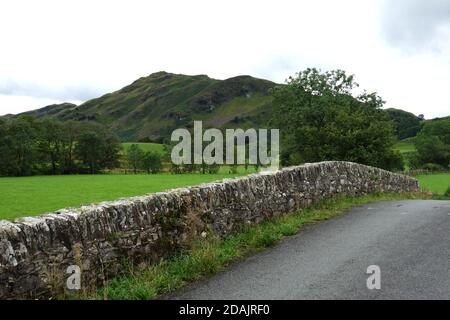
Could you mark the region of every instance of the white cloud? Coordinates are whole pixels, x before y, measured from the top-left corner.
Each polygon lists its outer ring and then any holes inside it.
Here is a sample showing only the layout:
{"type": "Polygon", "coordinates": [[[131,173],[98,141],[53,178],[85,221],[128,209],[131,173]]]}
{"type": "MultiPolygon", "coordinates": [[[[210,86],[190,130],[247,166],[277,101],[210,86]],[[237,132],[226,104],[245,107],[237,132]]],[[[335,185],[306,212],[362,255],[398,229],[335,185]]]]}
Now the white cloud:
{"type": "Polygon", "coordinates": [[[8,114],[12,112],[18,113],[34,109],[36,105],[37,106],[45,106],[65,102],[71,102],[75,104],[81,103],[81,101],[73,100],[70,101],[66,100],[58,100],[43,98],[39,98],[28,96],[12,95],[8,95],[0,94],[0,114],[8,114]]]}
{"type": "MultiPolygon", "coordinates": [[[[355,74],[362,87],[378,91],[390,106],[403,108],[416,113],[424,113],[428,117],[447,115],[450,104],[447,99],[444,85],[450,81],[450,65],[447,48],[442,44],[437,54],[431,46],[419,53],[411,54],[386,43],[385,10],[382,0],[302,1],[229,0],[225,1],[196,0],[188,1],[163,0],[157,1],[99,1],[18,0],[0,3],[0,37],[2,44],[0,55],[0,114],[46,106],[47,101],[83,100],[121,88],[139,77],[161,70],[177,73],[204,74],[221,79],[242,74],[248,74],[280,82],[301,69],[312,66],[328,69],[341,68],[355,74]]],[[[432,42],[440,43],[439,33],[432,42]]]]}
{"type": "Polygon", "coordinates": [[[450,39],[450,2],[447,0],[400,0],[392,1],[384,0],[382,5],[383,15],[381,22],[384,35],[386,40],[389,45],[403,49],[412,53],[432,50],[436,52],[440,52],[450,39]]]}

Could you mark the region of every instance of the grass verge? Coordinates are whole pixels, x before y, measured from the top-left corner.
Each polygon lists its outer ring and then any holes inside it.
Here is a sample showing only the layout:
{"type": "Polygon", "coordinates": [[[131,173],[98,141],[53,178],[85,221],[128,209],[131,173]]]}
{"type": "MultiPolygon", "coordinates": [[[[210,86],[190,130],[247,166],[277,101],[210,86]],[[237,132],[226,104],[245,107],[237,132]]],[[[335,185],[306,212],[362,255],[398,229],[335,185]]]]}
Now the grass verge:
{"type": "Polygon", "coordinates": [[[266,221],[256,226],[245,227],[239,233],[222,238],[211,236],[205,239],[194,241],[189,251],[184,252],[170,259],[161,261],[159,264],[144,268],[130,267],[124,274],[109,281],[106,286],[99,290],[93,295],[82,298],[93,299],[142,299],[146,300],[158,298],[158,296],[169,293],[191,282],[216,273],[222,270],[229,264],[239,259],[274,245],[285,237],[294,235],[305,225],[315,223],[326,220],[348,211],[351,207],[377,201],[412,199],[422,199],[430,197],[425,194],[389,194],[381,193],[366,196],[331,199],[301,210],[293,214],[277,217],[266,221]]]}

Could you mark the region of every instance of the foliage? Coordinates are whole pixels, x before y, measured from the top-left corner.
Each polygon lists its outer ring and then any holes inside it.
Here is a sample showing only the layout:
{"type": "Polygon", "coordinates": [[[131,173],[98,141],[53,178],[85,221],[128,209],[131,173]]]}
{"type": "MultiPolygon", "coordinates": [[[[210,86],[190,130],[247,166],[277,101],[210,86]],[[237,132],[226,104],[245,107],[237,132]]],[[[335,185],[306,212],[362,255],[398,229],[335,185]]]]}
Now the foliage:
{"type": "Polygon", "coordinates": [[[143,167],[143,163],[145,154],[144,153],[140,147],[136,144],[132,144],[128,149],[126,153],[127,162],[133,170],[136,175],[137,171],[137,170],[143,167]]]}
{"type": "Polygon", "coordinates": [[[121,153],[126,156],[127,151],[131,146],[132,145],[137,145],[145,152],[150,152],[148,151],[156,152],[162,155],[163,156],[165,156],[165,153],[168,152],[168,151],[165,145],[156,143],[135,142],[127,142],[120,144],[122,145],[122,149],[121,153]]]}
{"type": "Polygon", "coordinates": [[[450,197],[450,184],[449,186],[444,194],[444,196],[449,197],[450,197]]]}
{"type": "Polygon", "coordinates": [[[30,116],[22,116],[15,119],[0,122],[0,175],[7,176],[24,176],[38,174],[58,174],[90,172],[95,173],[105,168],[111,168],[117,165],[120,147],[117,138],[101,125],[92,123],[75,122],[69,121],[63,124],[52,119],[36,120],[30,116]]]}
{"type": "Polygon", "coordinates": [[[353,76],[347,76],[344,71],[338,70],[323,73],[315,69],[308,69],[288,79],[287,85],[275,87],[272,91],[274,98],[274,124],[281,129],[281,159],[283,165],[293,165],[306,162],[313,162],[327,160],[338,160],[351,161],[388,169],[403,169],[402,159],[399,153],[393,150],[394,134],[392,124],[387,115],[381,108],[384,102],[374,93],[370,94],[364,93],[356,97],[352,96],[352,92],[358,85],[354,81],[353,76]]]}
{"type": "Polygon", "coordinates": [[[12,122],[4,122],[0,123],[0,150],[1,154],[0,163],[0,175],[15,175],[19,176],[30,175],[34,173],[38,170],[40,164],[36,141],[38,140],[39,134],[39,129],[32,117],[22,117],[12,122]]]}
{"type": "Polygon", "coordinates": [[[143,169],[147,171],[147,173],[150,173],[155,174],[161,171],[162,167],[162,158],[161,154],[156,152],[149,151],[144,154],[143,159],[143,169]]]}
{"type": "Polygon", "coordinates": [[[438,164],[434,163],[427,163],[421,166],[421,168],[425,170],[428,170],[434,172],[440,171],[444,171],[445,169],[444,167],[438,164]]]}
{"type": "Polygon", "coordinates": [[[212,79],[205,75],[191,76],[162,72],[158,72],[145,77],[139,78],[131,84],[121,89],[86,102],[76,108],[71,104],[53,105],[27,113],[38,118],[54,118],[62,121],[73,120],[83,120],[96,121],[114,129],[121,141],[132,141],[165,143],[169,142],[171,133],[174,129],[191,125],[194,119],[210,123],[215,127],[257,127],[266,123],[270,117],[271,98],[268,92],[268,88],[273,87],[274,83],[266,80],[243,76],[222,80],[212,79]],[[239,118],[239,123],[234,122],[235,118],[239,118]]]}
{"type": "Polygon", "coordinates": [[[120,144],[118,140],[108,132],[100,129],[103,129],[97,124],[90,130],[88,129],[83,131],[79,137],[75,149],[75,153],[79,158],[82,164],[83,165],[89,168],[89,173],[94,174],[105,168],[111,169],[118,166],[118,157],[120,149],[120,144]]]}
{"type": "Polygon", "coordinates": [[[389,115],[390,119],[394,122],[395,134],[399,140],[403,140],[408,138],[415,137],[421,128],[421,119],[413,114],[409,112],[403,110],[391,108],[386,110],[389,115]]]}
{"type": "Polygon", "coordinates": [[[433,163],[449,169],[450,164],[450,118],[448,119],[443,119],[431,121],[427,121],[414,141],[417,151],[417,160],[420,165],[423,165],[429,163],[433,163]]]}

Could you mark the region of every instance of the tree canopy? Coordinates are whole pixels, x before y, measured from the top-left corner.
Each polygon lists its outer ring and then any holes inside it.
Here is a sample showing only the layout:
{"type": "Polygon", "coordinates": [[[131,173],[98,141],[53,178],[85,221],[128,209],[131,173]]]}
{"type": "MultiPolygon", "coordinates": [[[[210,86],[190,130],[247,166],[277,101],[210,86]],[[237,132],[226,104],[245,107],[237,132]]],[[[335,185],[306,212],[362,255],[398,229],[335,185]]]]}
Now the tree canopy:
{"type": "Polygon", "coordinates": [[[420,132],[417,136],[414,141],[417,151],[416,166],[422,166],[426,164],[436,164],[446,169],[450,167],[450,118],[445,119],[438,119],[431,121],[427,121],[420,132]]]}
{"type": "Polygon", "coordinates": [[[381,109],[384,103],[382,99],[375,93],[369,94],[365,92],[356,96],[353,93],[358,86],[353,77],[340,70],[325,72],[315,69],[308,69],[288,79],[286,84],[275,87],[271,92],[274,98],[273,115],[273,123],[280,129],[281,137],[281,160],[284,165],[291,165],[308,162],[331,160],[351,161],[388,169],[401,169],[403,165],[401,155],[393,150],[394,139],[394,128],[386,112],[381,109]]]}
{"type": "Polygon", "coordinates": [[[399,140],[403,140],[408,138],[415,137],[421,128],[421,123],[422,119],[409,112],[403,110],[391,108],[386,110],[389,115],[391,119],[394,123],[395,133],[399,140]]]}
{"type": "Polygon", "coordinates": [[[118,163],[120,145],[116,137],[102,125],[88,122],[76,122],[70,121],[63,123],[50,119],[39,121],[29,116],[21,116],[16,119],[0,120],[0,175],[11,176],[21,176],[39,174],[96,173],[102,169],[115,167],[118,163]]]}

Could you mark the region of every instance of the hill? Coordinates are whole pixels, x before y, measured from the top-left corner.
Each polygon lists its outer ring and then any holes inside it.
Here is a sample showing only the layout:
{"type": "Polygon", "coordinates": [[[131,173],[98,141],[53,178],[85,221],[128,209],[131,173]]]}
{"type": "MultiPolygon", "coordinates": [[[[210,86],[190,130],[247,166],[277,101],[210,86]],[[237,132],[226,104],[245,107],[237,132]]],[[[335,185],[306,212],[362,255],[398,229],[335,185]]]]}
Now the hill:
{"type": "Polygon", "coordinates": [[[395,131],[398,139],[403,140],[408,138],[415,137],[420,130],[422,118],[418,117],[412,113],[399,109],[390,108],[385,110],[391,119],[394,123],[395,131]]]}
{"type": "MultiPolygon", "coordinates": [[[[185,127],[190,128],[195,120],[203,120],[205,127],[228,128],[268,127],[271,116],[272,100],[268,90],[277,84],[270,81],[249,76],[239,76],[223,80],[214,79],[204,75],[193,76],[169,73],[161,71],[142,78],[119,90],[88,101],[78,106],[70,103],[50,105],[43,108],[16,115],[7,115],[2,118],[12,118],[21,115],[30,115],[36,118],[55,118],[62,121],[96,121],[106,125],[113,130],[123,142],[146,142],[167,143],[173,130],[177,128],[185,127]]],[[[385,109],[395,127],[397,137],[401,140],[415,136],[423,124],[432,120],[426,120],[411,113],[398,109],[385,109]]]]}
{"type": "Polygon", "coordinates": [[[191,76],[162,72],[158,72],[146,77],[140,78],[129,85],[115,92],[88,101],[78,106],[68,103],[52,105],[36,110],[24,113],[39,118],[55,118],[62,121],[74,120],[79,121],[96,121],[104,124],[113,129],[122,141],[140,141],[167,142],[172,131],[177,128],[192,126],[194,120],[203,120],[205,126],[218,128],[227,127],[257,127],[268,122],[271,108],[271,98],[267,91],[276,84],[272,82],[247,76],[240,76],[224,80],[216,80],[204,75],[191,76]]]}

